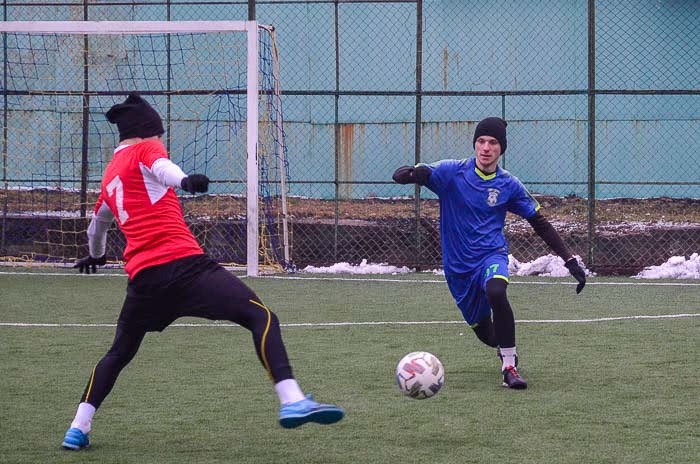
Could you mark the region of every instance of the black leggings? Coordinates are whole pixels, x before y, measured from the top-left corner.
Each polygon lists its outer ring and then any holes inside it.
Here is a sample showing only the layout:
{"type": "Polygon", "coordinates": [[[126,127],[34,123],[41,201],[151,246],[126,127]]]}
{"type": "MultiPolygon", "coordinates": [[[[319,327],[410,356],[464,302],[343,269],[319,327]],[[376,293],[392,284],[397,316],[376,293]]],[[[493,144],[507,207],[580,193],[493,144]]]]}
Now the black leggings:
{"type": "Polygon", "coordinates": [[[112,389],[120,372],[135,356],[146,333],[150,331],[162,331],[176,319],[184,316],[201,317],[213,320],[225,320],[238,324],[251,331],[257,356],[274,383],[294,377],[283,342],[278,317],[264,305],[253,291],[239,279],[204,255],[181,259],[141,271],[128,284],[126,297],[119,319],[113,344],[106,354],[93,369],[80,402],[87,402],[98,408],[112,389]]]}
{"type": "Polygon", "coordinates": [[[506,291],[508,283],[505,280],[497,278],[492,278],[486,282],[486,294],[493,313],[493,319],[489,316],[480,321],[473,330],[477,336],[481,341],[489,346],[507,348],[515,346],[515,325],[513,311],[508,301],[506,291]]]}

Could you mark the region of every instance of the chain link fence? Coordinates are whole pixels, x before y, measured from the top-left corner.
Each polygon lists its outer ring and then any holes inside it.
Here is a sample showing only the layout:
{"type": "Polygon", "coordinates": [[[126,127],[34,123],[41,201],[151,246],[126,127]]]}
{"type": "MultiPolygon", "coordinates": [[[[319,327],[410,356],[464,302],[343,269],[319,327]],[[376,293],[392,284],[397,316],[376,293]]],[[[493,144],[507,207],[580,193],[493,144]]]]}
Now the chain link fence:
{"type": "MultiPolygon", "coordinates": [[[[634,274],[646,266],[661,264],[671,256],[700,253],[700,10],[694,0],[640,2],[632,0],[466,1],[450,0],[418,1],[193,1],[123,2],[61,1],[2,1],[4,20],[240,20],[250,17],[275,26],[279,45],[285,137],[289,159],[289,205],[293,261],[299,267],[366,260],[427,269],[441,267],[437,199],[428,189],[393,184],[390,176],[399,165],[473,156],[472,139],[476,122],[489,115],[508,119],[508,148],[501,165],[519,178],[541,203],[543,212],[590,269],[603,274],[634,274]]],[[[550,252],[523,219],[508,215],[506,229],[512,255],[522,262],[550,252]]],[[[5,203],[3,217],[14,214],[5,203]]]]}

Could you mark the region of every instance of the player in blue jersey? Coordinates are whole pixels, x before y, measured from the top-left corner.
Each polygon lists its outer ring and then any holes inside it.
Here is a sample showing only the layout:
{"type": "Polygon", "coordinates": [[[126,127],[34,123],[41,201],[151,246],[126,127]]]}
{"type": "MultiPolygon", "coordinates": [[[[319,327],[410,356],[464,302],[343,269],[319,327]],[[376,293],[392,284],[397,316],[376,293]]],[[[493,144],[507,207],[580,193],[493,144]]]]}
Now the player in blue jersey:
{"type": "Polygon", "coordinates": [[[503,232],[506,215],[509,211],[527,219],[537,234],[565,261],[565,266],[578,282],[576,292],[580,293],[586,282],[585,273],[549,221],[539,212],[540,206],[516,177],[497,165],[507,146],[506,130],[507,122],[500,118],[490,117],[480,121],[475,130],[473,141],[475,158],[459,160],[447,159],[429,165],[405,166],[398,168],[393,175],[394,181],[401,184],[420,184],[435,192],[439,196],[441,241],[445,276],[449,289],[466,321],[481,341],[492,347],[497,347],[502,363],[503,386],[515,389],[527,389],[527,383],[517,372],[518,358],[516,353],[514,316],[505,291],[509,282],[508,261],[508,244],[503,232]]]}

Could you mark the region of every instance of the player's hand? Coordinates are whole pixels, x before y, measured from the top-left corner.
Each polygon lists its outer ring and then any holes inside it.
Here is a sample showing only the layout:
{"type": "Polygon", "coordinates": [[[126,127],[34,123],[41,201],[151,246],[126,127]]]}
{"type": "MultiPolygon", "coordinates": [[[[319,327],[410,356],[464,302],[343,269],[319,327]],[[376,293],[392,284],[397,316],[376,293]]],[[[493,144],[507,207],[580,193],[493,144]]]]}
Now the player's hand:
{"type": "Polygon", "coordinates": [[[182,179],[181,184],[181,188],[186,191],[190,193],[203,193],[208,191],[209,178],[205,175],[201,174],[192,174],[182,179]]]}
{"type": "Polygon", "coordinates": [[[97,269],[96,266],[102,266],[106,264],[106,254],[98,258],[94,258],[91,256],[81,259],[72,267],[74,268],[78,268],[81,273],[85,272],[86,274],[95,273],[97,269]]]}
{"type": "Polygon", "coordinates": [[[415,182],[413,172],[415,167],[411,166],[402,166],[397,169],[394,173],[392,177],[393,181],[400,184],[407,184],[415,182]]]}
{"type": "Polygon", "coordinates": [[[393,174],[392,178],[396,183],[403,184],[412,184],[427,185],[431,174],[430,168],[424,165],[420,165],[416,166],[403,166],[398,168],[393,174]]]}
{"type": "Polygon", "coordinates": [[[565,262],[565,266],[571,274],[578,282],[576,289],[576,293],[579,294],[585,286],[586,280],[586,276],[584,271],[579,264],[576,258],[574,257],[565,262]]]}

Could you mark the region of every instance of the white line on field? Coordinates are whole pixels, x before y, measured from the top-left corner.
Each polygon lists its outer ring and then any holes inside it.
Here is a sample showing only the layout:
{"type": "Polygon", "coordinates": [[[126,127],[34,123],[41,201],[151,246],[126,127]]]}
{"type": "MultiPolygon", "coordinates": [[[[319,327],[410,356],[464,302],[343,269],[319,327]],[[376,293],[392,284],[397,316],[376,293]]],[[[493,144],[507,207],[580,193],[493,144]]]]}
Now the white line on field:
{"type": "MultiPolygon", "coordinates": [[[[654,315],[642,315],[609,317],[585,319],[550,319],[516,320],[517,324],[586,323],[633,320],[668,319],[699,317],[700,313],[684,313],[682,314],[654,315]]],[[[383,326],[432,325],[465,324],[465,321],[368,321],[364,322],[329,322],[307,323],[287,323],[279,324],[283,327],[330,327],[353,326],[383,326]]],[[[0,322],[0,327],[24,327],[86,328],[116,327],[115,323],[36,323],[14,322],[0,322]]],[[[174,323],[169,327],[201,327],[206,328],[217,327],[232,328],[240,325],[224,322],[222,323],[174,323]]]]}
{"type": "MultiPolygon", "coordinates": [[[[436,280],[432,279],[401,279],[379,278],[353,278],[313,277],[285,276],[260,276],[259,279],[291,280],[330,281],[353,282],[376,282],[409,283],[415,284],[426,283],[434,283],[445,284],[445,279],[436,280]]],[[[656,286],[700,286],[700,282],[665,282],[643,281],[611,282],[596,282],[589,279],[586,286],[656,286]]],[[[102,273],[83,275],[75,272],[69,273],[13,272],[0,271],[0,275],[64,276],[71,276],[81,278],[113,277],[126,278],[126,274],[106,273],[102,273]]],[[[549,280],[545,281],[523,281],[511,280],[510,283],[516,285],[578,285],[575,281],[570,282],[554,281],[549,280]]],[[[236,274],[240,278],[248,278],[248,276],[236,274]]]]}

